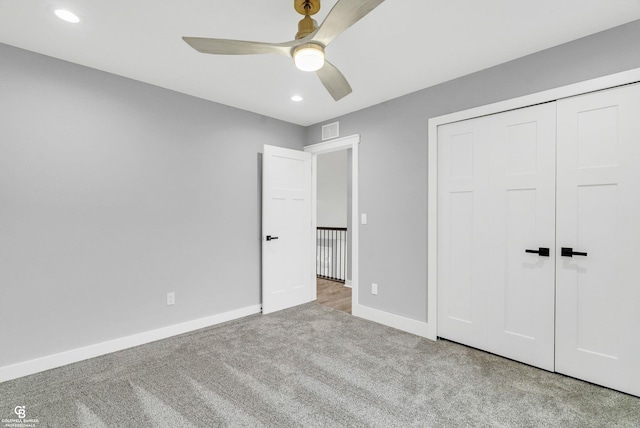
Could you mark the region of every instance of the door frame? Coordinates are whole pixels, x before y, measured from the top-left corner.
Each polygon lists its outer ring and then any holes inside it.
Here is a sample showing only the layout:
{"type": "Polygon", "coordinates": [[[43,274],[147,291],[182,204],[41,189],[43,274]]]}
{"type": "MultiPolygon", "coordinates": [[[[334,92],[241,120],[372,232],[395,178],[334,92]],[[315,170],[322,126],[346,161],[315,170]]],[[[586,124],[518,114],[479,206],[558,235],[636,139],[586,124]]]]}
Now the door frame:
{"type": "Polygon", "coordinates": [[[437,180],[438,174],[438,127],[445,124],[474,118],[553,101],[619,86],[640,82],[640,67],[631,70],[555,88],[541,92],[457,112],[428,119],[428,162],[427,195],[428,206],[427,215],[427,314],[427,320],[428,328],[426,337],[433,340],[437,340],[437,270],[438,222],[437,218],[438,184],[437,180]]]}
{"type": "MultiPolygon", "coordinates": [[[[352,189],[351,212],[351,242],[348,244],[351,252],[351,261],[352,315],[358,316],[357,312],[358,304],[359,242],[359,224],[358,220],[359,216],[358,203],[359,197],[358,174],[358,152],[360,140],[360,134],[356,134],[349,136],[335,139],[311,145],[304,147],[304,151],[312,154],[312,230],[317,230],[317,156],[323,154],[329,153],[342,150],[351,149],[351,185],[352,189]]],[[[317,296],[317,282],[314,282],[313,288],[317,296]]],[[[313,254],[315,254],[315,249],[316,243],[314,238],[313,243],[313,254]]],[[[316,266],[315,259],[313,265],[316,266]]]]}

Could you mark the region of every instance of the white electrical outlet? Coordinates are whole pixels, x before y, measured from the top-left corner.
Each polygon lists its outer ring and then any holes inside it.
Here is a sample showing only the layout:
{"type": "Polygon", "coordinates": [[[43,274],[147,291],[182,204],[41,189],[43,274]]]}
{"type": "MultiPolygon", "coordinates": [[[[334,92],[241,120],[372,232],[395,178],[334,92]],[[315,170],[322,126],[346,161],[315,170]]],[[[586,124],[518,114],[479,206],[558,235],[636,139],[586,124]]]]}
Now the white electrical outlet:
{"type": "Polygon", "coordinates": [[[175,292],[171,292],[167,293],[167,306],[176,304],[175,303],[175,292]]]}
{"type": "Polygon", "coordinates": [[[374,283],[372,283],[371,286],[371,292],[373,295],[377,295],[378,293],[378,284],[374,283]]]}
{"type": "Polygon", "coordinates": [[[361,223],[362,225],[366,225],[367,223],[367,214],[365,213],[361,213],[361,223]]]}

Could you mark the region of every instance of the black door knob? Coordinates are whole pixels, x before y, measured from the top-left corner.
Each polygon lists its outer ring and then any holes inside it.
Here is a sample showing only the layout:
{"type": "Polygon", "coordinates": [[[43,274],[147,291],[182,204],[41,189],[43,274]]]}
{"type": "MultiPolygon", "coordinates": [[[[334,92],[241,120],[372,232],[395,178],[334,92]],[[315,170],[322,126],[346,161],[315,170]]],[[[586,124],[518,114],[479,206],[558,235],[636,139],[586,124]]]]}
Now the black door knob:
{"type": "Polygon", "coordinates": [[[267,241],[275,240],[280,239],[276,236],[267,235],[266,237],[266,241],[267,241]]]}
{"type": "Polygon", "coordinates": [[[526,253],[533,253],[543,257],[549,257],[550,253],[550,252],[549,248],[543,247],[539,247],[538,250],[534,250],[528,249],[525,250],[526,253]]]}
{"type": "Polygon", "coordinates": [[[587,256],[587,252],[581,252],[573,251],[573,248],[569,247],[562,247],[561,250],[561,256],[566,257],[581,256],[587,256]]]}

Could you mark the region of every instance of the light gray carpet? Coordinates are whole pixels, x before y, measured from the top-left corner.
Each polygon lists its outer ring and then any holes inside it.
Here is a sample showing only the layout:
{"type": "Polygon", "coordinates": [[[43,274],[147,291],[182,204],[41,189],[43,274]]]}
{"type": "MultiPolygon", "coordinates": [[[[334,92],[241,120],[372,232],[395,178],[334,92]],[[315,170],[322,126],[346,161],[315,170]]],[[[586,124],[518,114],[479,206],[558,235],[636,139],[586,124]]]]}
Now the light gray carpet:
{"type": "Polygon", "coordinates": [[[0,419],[15,418],[13,410],[16,405],[27,405],[27,417],[40,419],[37,427],[215,427],[221,426],[272,427],[320,426],[330,427],[640,427],[640,399],[573,379],[544,371],[446,341],[432,342],[312,303],[266,316],[257,315],[42,373],[0,384],[0,419]]]}

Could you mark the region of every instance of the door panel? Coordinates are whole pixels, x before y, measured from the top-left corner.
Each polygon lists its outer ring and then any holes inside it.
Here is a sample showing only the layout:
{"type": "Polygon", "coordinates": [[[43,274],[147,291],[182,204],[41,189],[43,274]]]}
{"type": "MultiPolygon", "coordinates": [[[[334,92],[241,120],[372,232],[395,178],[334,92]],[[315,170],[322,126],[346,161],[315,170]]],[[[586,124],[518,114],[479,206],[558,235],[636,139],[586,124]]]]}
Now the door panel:
{"type": "Polygon", "coordinates": [[[450,317],[468,323],[473,323],[473,199],[473,192],[459,192],[450,194],[450,254],[456,256],[451,258],[450,287],[449,291],[451,296],[448,307],[450,317]]]}
{"type": "Polygon", "coordinates": [[[618,185],[601,185],[577,186],[577,249],[589,251],[587,258],[576,260],[579,264],[572,266],[568,258],[563,258],[562,268],[576,267],[577,283],[577,347],[584,351],[614,358],[618,358],[618,336],[610,333],[618,330],[617,304],[619,281],[617,265],[618,235],[618,185]],[[608,248],[608,251],[597,251],[596,248],[608,248]]]}
{"type": "Polygon", "coordinates": [[[438,335],[453,340],[472,346],[482,348],[486,346],[486,295],[485,286],[490,264],[485,246],[489,238],[486,224],[489,217],[489,206],[484,202],[488,193],[488,150],[482,150],[482,145],[488,139],[489,127],[485,121],[477,119],[440,127],[438,141],[439,164],[445,166],[439,169],[438,186],[439,233],[438,240],[438,335]]]}
{"type": "Polygon", "coordinates": [[[554,317],[554,262],[552,258],[526,253],[525,249],[554,248],[555,117],[555,103],[543,105],[442,126],[439,130],[439,193],[438,336],[483,349],[553,371],[554,317]]]}
{"type": "Polygon", "coordinates": [[[263,159],[263,206],[262,269],[263,273],[262,296],[263,313],[269,313],[311,301],[315,299],[313,286],[315,278],[313,244],[314,235],[311,226],[311,154],[299,151],[265,145],[263,159]],[[276,237],[267,241],[267,236],[276,237]]]}
{"type": "Polygon", "coordinates": [[[636,331],[640,324],[640,290],[637,267],[640,259],[640,223],[638,217],[640,203],[640,86],[634,85],[561,100],[558,105],[557,245],[587,254],[565,257],[557,253],[556,322],[556,371],[640,396],[640,334],[636,331]]]}
{"type": "Polygon", "coordinates": [[[505,267],[504,284],[501,284],[497,291],[502,294],[497,296],[502,303],[503,316],[500,331],[520,336],[531,340],[535,339],[534,324],[534,314],[529,303],[535,296],[535,291],[539,281],[536,275],[532,275],[532,270],[538,268],[539,261],[536,256],[527,255],[522,249],[529,247],[536,247],[529,244],[539,242],[536,233],[536,207],[537,191],[534,189],[506,190],[507,205],[505,229],[506,241],[506,248],[514,251],[505,251],[504,257],[505,267]],[[522,271],[521,266],[526,266],[527,270],[522,271]]]}
{"type": "Polygon", "coordinates": [[[516,110],[492,116],[491,162],[490,175],[491,197],[488,202],[494,207],[491,217],[492,239],[492,278],[487,285],[488,301],[488,350],[548,370],[554,370],[554,258],[524,251],[548,248],[553,256],[555,236],[555,147],[556,113],[555,102],[543,105],[516,110]]]}

